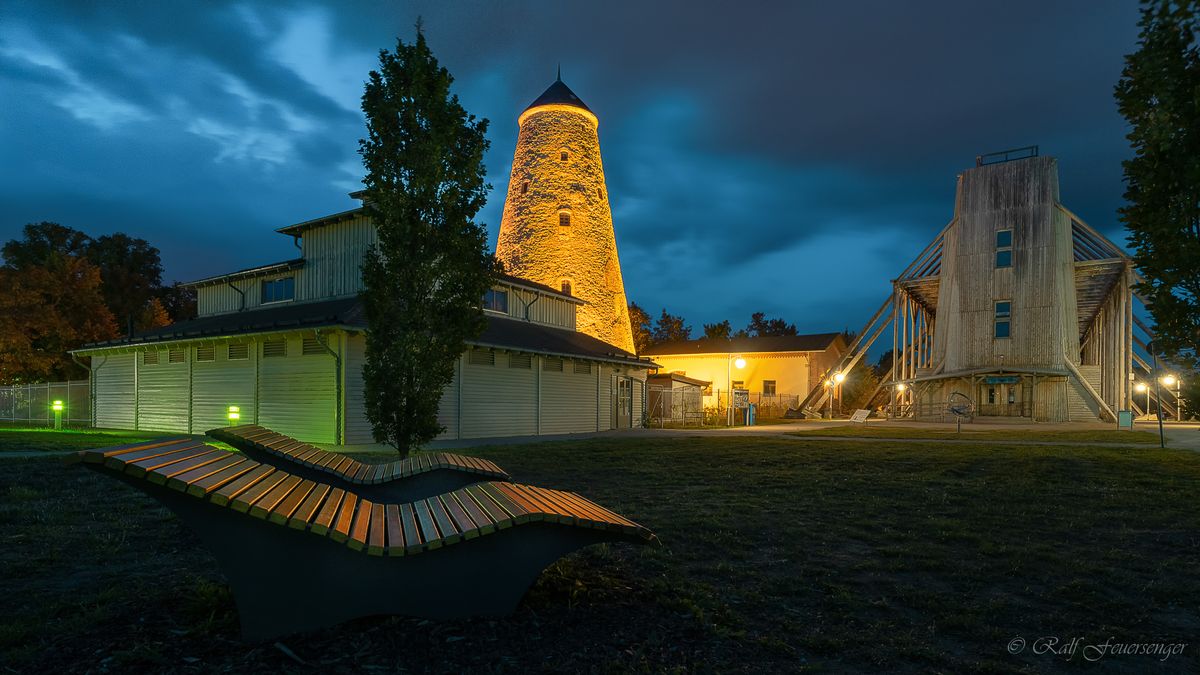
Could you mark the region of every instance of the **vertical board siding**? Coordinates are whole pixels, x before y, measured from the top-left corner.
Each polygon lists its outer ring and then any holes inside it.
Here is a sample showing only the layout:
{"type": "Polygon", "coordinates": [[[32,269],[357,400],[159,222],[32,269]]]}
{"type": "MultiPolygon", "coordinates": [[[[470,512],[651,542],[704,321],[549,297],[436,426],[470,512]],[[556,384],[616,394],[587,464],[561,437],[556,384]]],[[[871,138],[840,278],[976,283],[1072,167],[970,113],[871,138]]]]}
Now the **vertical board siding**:
{"type": "Polygon", "coordinates": [[[92,356],[93,366],[92,376],[95,384],[95,399],[93,403],[96,428],[133,429],[135,425],[135,359],[138,355],[130,353],[92,356]]]}
{"type": "MultiPolygon", "coordinates": [[[[333,357],[327,354],[313,355],[301,355],[301,338],[288,337],[288,355],[284,357],[262,358],[260,353],[258,424],[306,442],[325,443],[336,443],[337,398],[336,367],[333,357]]],[[[330,339],[331,347],[336,348],[336,341],[330,339]]]]}
{"type": "Polygon", "coordinates": [[[544,293],[540,293],[503,284],[497,284],[494,288],[507,291],[509,295],[508,308],[508,316],[522,320],[574,330],[577,305],[563,298],[544,293]]]}
{"type": "MultiPolygon", "coordinates": [[[[197,289],[197,313],[199,317],[237,312],[242,310],[242,296],[226,282],[197,289]]],[[[305,267],[289,271],[233,281],[233,285],[245,293],[244,309],[248,310],[264,306],[262,302],[262,283],[266,281],[293,276],[296,281],[295,300],[268,304],[266,306],[282,305],[291,302],[301,302],[308,298],[302,296],[300,286],[306,274],[305,267]]]]}
{"type": "Polygon", "coordinates": [[[345,431],[345,443],[350,444],[374,443],[371,426],[365,414],[365,389],[362,374],[362,369],[365,362],[365,336],[356,334],[348,336],[344,367],[346,412],[345,431]]]}
{"type": "MultiPolygon", "coordinates": [[[[577,433],[594,431],[596,426],[597,408],[595,372],[587,374],[574,374],[571,360],[565,360],[563,372],[541,370],[541,433],[546,434],[577,433]]],[[[542,360],[538,358],[538,367],[542,360]]],[[[593,364],[594,368],[600,364],[593,364]]]]}
{"type": "Polygon", "coordinates": [[[256,398],[255,363],[260,350],[257,341],[249,344],[247,360],[228,360],[228,343],[216,344],[216,360],[212,362],[193,362],[192,387],[192,433],[202,433],[214,428],[228,426],[227,410],[229,406],[239,406],[242,423],[253,423],[257,403],[256,398]]]}
{"type": "MultiPolygon", "coordinates": [[[[183,433],[189,433],[189,395],[188,362],[192,357],[193,349],[184,347],[184,361],[179,363],[168,363],[168,349],[159,350],[159,363],[147,365],[138,364],[138,400],[137,429],[183,433]]],[[[142,358],[139,352],[137,358],[142,358]]]]}
{"type": "Polygon", "coordinates": [[[463,365],[462,392],[462,438],[472,438],[536,434],[536,383],[533,370],[512,368],[507,365],[507,352],[496,350],[496,365],[472,365],[469,361],[463,365]]]}
{"type": "Polygon", "coordinates": [[[348,296],[358,293],[362,287],[361,267],[366,253],[376,242],[376,231],[369,219],[362,215],[345,221],[324,225],[306,230],[303,235],[304,276],[297,278],[297,300],[314,300],[348,296]]]}

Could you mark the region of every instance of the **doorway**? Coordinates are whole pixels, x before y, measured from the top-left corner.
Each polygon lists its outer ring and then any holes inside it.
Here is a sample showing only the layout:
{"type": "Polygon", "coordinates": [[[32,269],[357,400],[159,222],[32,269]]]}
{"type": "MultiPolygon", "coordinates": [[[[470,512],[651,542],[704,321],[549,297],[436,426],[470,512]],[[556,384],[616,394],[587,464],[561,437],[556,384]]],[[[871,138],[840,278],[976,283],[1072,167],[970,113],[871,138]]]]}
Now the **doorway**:
{"type": "Polygon", "coordinates": [[[615,407],[614,413],[615,421],[614,427],[619,429],[632,427],[632,378],[618,376],[616,379],[616,395],[614,403],[615,407]]]}

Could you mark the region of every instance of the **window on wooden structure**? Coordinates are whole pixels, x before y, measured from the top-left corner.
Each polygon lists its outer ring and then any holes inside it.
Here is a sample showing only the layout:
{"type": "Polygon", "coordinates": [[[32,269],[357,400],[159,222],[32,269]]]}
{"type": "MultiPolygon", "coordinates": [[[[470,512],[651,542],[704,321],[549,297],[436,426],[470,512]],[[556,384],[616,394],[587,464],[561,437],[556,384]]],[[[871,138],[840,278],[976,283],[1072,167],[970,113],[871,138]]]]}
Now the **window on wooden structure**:
{"type": "Polygon", "coordinates": [[[473,365],[482,365],[491,366],[495,364],[495,352],[489,349],[475,348],[469,352],[469,363],[473,365]]]}
{"type": "Polygon", "coordinates": [[[142,361],[143,365],[155,365],[159,363],[159,354],[158,350],[150,350],[142,353],[143,359],[142,361]]]}
{"type": "Polygon", "coordinates": [[[521,185],[520,193],[523,195],[528,193],[529,188],[530,184],[529,181],[523,181],[521,185]]]}
{"type": "Polygon", "coordinates": [[[1009,338],[1011,334],[1010,326],[1011,318],[1011,301],[996,301],[995,306],[994,333],[994,338],[1009,338]]]}
{"type": "Polygon", "coordinates": [[[995,267],[1002,268],[1012,267],[1012,249],[1013,233],[1011,229],[1008,230],[1001,230],[996,232],[996,246],[995,267]]]}
{"type": "Polygon", "coordinates": [[[294,277],[290,276],[272,280],[264,280],[261,285],[262,290],[261,297],[262,304],[294,300],[294,277]]]}
{"type": "Polygon", "coordinates": [[[563,359],[555,357],[546,357],[543,361],[542,369],[545,371],[554,372],[563,372],[563,359]]]}
{"type": "Polygon", "coordinates": [[[248,344],[244,343],[240,343],[238,344],[232,344],[228,345],[228,349],[227,360],[248,360],[248,344]]]}
{"type": "Polygon", "coordinates": [[[199,362],[210,362],[215,361],[215,346],[199,346],[196,349],[195,361],[199,362]]]}
{"type": "Polygon", "coordinates": [[[764,380],[762,384],[762,394],[765,396],[776,396],[776,381],[772,380],[764,380]]]}
{"type": "Polygon", "coordinates": [[[328,353],[324,346],[315,336],[304,336],[302,343],[302,355],[319,355],[328,353]]]}
{"type": "Polygon", "coordinates": [[[591,363],[584,361],[574,361],[573,365],[574,373],[579,374],[591,374],[591,363]]]}
{"type": "Polygon", "coordinates": [[[561,292],[567,295],[572,295],[572,282],[568,279],[563,279],[560,284],[561,292]]]}
{"type": "Polygon", "coordinates": [[[271,340],[263,343],[263,358],[284,357],[287,355],[287,344],[286,340],[271,340]]]}
{"type": "Polygon", "coordinates": [[[987,398],[989,404],[995,404],[996,400],[996,391],[995,387],[988,387],[988,394],[987,398]]]}
{"type": "Polygon", "coordinates": [[[559,225],[563,227],[569,227],[571,224],[571,214],[569,210],[563,209],[565,210],[560,210],[558,214],[559,218],[559,225]]]}
{"type": "Polygon", "coordinates": [[[508,313],[508,292],[503,290],[490,289],[484,293],[483,304],[484,309],[502,313],[508,313]]]}
{"type": "Polygon", "coordinates": [[[561,151],[560,152],[560,161],[564,162],[568,160],[568,152],[565,150],[561,151]]]}
{"type": "Polygon", "coordinates": [[[508,368],[531,369],[532,365],[532,357],[528,354],[517,354],[509,354],[508,361],[508,368]]]}
{"type": "Polygon", "coordinates": [[[184,349],[170,349],[168,352],[168,363],[184,363],[186,359],[186,353],[184,349]]]}

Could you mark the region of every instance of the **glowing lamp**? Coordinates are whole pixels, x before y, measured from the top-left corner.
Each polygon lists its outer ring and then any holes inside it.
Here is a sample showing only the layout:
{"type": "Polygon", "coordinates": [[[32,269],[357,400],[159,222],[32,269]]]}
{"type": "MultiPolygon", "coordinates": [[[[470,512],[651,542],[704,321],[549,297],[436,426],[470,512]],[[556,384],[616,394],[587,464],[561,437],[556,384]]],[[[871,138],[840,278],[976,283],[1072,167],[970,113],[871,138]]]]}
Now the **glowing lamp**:
{"type": "Polygon", "coordinates": [[[845,378],[845,374],[841,372],[836,372],[833,377],[834,381],[838,384],[841,384],[845,378]]]}
{"type": "Polygon", "coordinates": [[[743,369],[746,364],[745,358],[738,357],[734,362],[735,367],[739,369],[743,369]]]}
{"type": "Polygon", "coordinates": [[[903,383],[897,383],[896,386],[896,390],[900,392],[901,392],[905,391],[906,387],[907,386],[903,383]]]}
{"type": "Polygon", "coordinates": [[[52,403],[52,410],[56,412],[62,412],[64,409],[64,405],[62,400],[54,400],[52,403]]]}
{"type": "Polygon", "coordinates": [[[240,406],[229,406],[227,410],[227,418],[231,421],[236,421],[240,420],[240,406]]]}
{"type": "Polygon", "coordinates": [[[1168,375],[1163,377],[1161,381],[1163,385],[1167,387],[1172,387],[1176,385],[1177,379],[1174,375],[1168,375]]]}
{"type": "Polygon", "coordinates": [[[1135,385],[1135,390],[1139,393],[1144,393],[1147,389],[1147,384],[1140,382],[1135,385]]]}
{"type": "Polygon", "coordinates": [[[824,386],[829,387],[833,385],[833,384],[832,380],[828,379],[824,382],[824,386]]]}

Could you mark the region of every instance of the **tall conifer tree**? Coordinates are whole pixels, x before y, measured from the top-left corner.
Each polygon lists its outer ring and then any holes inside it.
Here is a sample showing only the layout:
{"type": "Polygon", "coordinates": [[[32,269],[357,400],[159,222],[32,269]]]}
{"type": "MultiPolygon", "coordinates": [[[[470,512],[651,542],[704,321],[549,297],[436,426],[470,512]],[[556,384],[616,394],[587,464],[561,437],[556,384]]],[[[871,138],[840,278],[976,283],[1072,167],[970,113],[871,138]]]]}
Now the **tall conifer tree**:
{"type": "Polygon", "coordinates": [[[365,169],[366,196],[378,234],[378,247],[367,254],[363,267],[364,290],[362,296],[368,327],[364,373],[366,411],[376,441],[392,445],[403,455],[443,431],[436,418],[442,391],[453,379],[454,363],[466,349],[466,340],[479,336],[485,325],[480,302],[500,268],[487,248],[485,227],[474,220],[489,191],[482,158],[489,145],[485,136],[488,122],[467,113],[449,89],[454,78],[434,58],[418,23],[415,42],[409,45],[398,39],[395,51],[381,50],[378,71],[371,71],[362,100],[368,137],[359,142],[365,169]]]}

